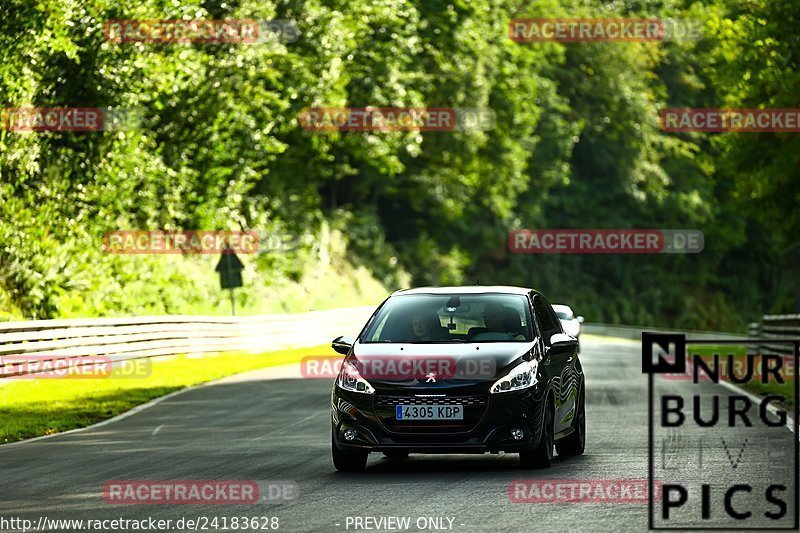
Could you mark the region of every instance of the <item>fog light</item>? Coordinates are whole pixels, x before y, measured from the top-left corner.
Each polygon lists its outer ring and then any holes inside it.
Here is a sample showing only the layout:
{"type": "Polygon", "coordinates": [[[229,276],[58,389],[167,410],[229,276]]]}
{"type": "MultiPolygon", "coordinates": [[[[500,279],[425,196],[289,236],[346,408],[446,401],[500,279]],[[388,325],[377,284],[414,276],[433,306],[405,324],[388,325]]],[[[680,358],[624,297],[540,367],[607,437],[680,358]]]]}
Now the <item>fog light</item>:
{"type": "Polygon", "coordinates": [[[343,436],[346,441],[350,441],[351,442],[355,440],[357,436],[357,434],[355,430],[348,428],[343,432],[343,436]]]}
{"type": "Polygon", "coordinates": [[[518,428],[515,428],[511,430],[511,435],[514,440],[522,440],[524,436],[524,433],[522,429],[518,428]]]}

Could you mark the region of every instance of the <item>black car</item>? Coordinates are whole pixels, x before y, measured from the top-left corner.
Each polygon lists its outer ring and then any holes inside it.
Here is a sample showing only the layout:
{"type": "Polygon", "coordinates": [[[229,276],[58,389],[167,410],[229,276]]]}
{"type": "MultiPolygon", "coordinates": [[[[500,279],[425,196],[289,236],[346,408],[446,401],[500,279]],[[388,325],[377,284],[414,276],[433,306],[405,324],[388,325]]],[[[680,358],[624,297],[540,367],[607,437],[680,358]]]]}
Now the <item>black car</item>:
{"type": "Polygon", "coordinates": [[[462,287],[422,288],[395,292],[377,308],[357,338],[338,337],[331,346],[345,357],[331,394],[332,454],[336,470],[357,471],[365,469],[369,452],[381,452],[389,458],[402,459],[410,453],[518,453],[523,467],[545,468],[551,465],[554,447],[560,456],[583,454],[585,439],[585,386],[575,338],[565,334],[553,308],[541,293],[521,287],[462,287]]]}

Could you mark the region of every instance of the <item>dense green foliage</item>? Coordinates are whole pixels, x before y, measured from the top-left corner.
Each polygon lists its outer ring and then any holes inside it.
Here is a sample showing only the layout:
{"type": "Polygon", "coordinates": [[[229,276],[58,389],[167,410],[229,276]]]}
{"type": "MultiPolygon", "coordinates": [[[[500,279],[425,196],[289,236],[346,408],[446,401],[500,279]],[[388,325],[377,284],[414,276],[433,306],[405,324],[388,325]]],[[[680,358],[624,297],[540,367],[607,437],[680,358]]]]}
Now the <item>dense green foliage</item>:
{"type": "Polygon", "coordinates": [[[256,229],[300,244],[262,254],[251,265],[251,284],[266,287],[285,279],[304,280],[327,253],[368,270],[389,289],[409,284],[490,283],[532,285],[595,321],[736,329],[764,312],[792,310],[797,289],[784,252],[800,235],[798,162],[800,142],[796,133],[666,133],[659,128],[658,113],[665,107],[796,107],[800,86],[797,26],[800,8],[795,0],[617,1],[604,3],[575,0],[511,1],[293,0],[276,3],[252,0],[144,1],[129,9],[109,0],[5,0],[0,17],[0,98],[3,106],[115,106],[140,110],[141,122],[135,130],[84,133],[0,131],[0,308],[15,308],[28,317],[87,314],[208,311],[220,306],[209,259],[107,255],[100,249],[103,232],[116,229],[256,229]],[[507,252],[507,234],[513,228],[698,228],[705,232],[705,251],[695,255],[518,255],[507,252]],[[299,127],[298,116],[306,106],[371,106],[490,107],[497,115],[496,127],[487,131],[429,132],[312,132],[299,127]],[[295,19],[302,33],[297,42],[245,44],[119,44],[103,41],[103,20],[140,18],[295,19]],[[515,17],[582,17],[672,17],[696,22],[703,29],[699,39],[646,43],[517,43],[508,38],[508,22],[515,17]]]}

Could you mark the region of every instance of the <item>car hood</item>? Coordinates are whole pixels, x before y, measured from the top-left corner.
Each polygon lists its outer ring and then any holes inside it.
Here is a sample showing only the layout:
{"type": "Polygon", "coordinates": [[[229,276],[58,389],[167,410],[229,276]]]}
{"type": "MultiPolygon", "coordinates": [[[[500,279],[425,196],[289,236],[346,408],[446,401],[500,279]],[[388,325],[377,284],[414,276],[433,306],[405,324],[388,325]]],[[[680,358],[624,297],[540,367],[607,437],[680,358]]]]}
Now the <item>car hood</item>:
{"type": "Polygon", "coordinates": [[[463,386],[494,381],[507,374],[509,370],[534,348],[535,342],[435,343],[428,344],[406,343],[357,343],[347,360],[356,363],[363,377],[373,384],[384,384],[394,387],[401,386],[434,388],[463,386]]]}

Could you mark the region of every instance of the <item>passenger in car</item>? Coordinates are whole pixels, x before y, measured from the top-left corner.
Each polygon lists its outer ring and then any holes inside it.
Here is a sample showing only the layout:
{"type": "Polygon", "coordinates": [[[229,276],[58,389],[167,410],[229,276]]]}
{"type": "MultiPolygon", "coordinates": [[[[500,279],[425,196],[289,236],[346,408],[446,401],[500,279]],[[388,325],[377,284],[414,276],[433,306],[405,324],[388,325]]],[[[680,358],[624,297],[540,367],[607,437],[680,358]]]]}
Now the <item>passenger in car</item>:
{"type": "Polygon", "coordinates": [[[522,327],[519,315],[514,309],[506,307],[498,303],[489,303],[484,307],[483,316],[485,327],[474,327],[469,330],[468,336],[472,337],[481,333],[504,333],[508,334],[516,340],[524,340],[525,336],[521,334],[522,327]]]}

